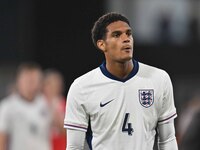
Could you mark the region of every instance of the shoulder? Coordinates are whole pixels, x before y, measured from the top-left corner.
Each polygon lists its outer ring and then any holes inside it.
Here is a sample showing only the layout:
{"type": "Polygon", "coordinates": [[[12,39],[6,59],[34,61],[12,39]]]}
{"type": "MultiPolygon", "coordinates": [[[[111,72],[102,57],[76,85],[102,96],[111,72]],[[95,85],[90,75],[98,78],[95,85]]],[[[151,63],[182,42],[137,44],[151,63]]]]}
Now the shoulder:
{"type": "Polygon", "coordinates": [[[8,112],[12,110],[12,112],[14,108],[16,104],[15,105],[15,100],[14,99],[15,95],[14,94],[6,96],[5,97],[1,99],[0,104],[0,113],[4,112],[5,115],[6,111],[8,113],[10,113],[8,112]]]}
{"type": "Polygon", "coordinates": [[[138,75],[145,78],[163,78],[161,79],[169,77],[169,75],[167,71],[163,69],[153,66],[140,62],[138,62],[139,64],[139,68],[138,75]]]}
{"type": "Polygon", "coordinates": [[[81,97],[85,97],[92,92],[95,88],[94,88],[101,79],[100,80],[101,76],[101,71],[99,67],[97,68],[96,68],[82,75],[74,80],[70,86],[68,92],[67,97],[69,100],[69,97],[75,95],[81,97]]]}
{"type": "Polygon", "coordinates": [[[12,94],[7,96],[6,96],[1,99],[0,103],[1,107],[3,105],[9,105],[15,101],[13,100],[17,98],[17,95],[16,94],[12,94]]]}
{"type": "Polygon", "coordinates": [[[92,83],[96,78],[97,76],[100,72],[99,66],[98,68],[96,68],[80,76],[73,81],[72,86],[83,86],[81,87],[86,86],[87,86],[87,85],[92,83]]]}

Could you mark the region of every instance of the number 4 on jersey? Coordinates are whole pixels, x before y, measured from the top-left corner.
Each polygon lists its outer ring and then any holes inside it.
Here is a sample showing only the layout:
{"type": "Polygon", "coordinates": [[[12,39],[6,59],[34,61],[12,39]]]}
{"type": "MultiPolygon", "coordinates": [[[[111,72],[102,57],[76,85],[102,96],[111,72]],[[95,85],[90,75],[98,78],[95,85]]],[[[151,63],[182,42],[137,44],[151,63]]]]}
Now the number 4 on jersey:
{"type": "Polygon", "coordinates": [[[134,131],[132,127],[132,124],[130,123],[128,123],[129,113],[126,113],[125,116],[122,128],[122,132],[127,132],[129,136],[131,136],[133,131],[134,131]]]}

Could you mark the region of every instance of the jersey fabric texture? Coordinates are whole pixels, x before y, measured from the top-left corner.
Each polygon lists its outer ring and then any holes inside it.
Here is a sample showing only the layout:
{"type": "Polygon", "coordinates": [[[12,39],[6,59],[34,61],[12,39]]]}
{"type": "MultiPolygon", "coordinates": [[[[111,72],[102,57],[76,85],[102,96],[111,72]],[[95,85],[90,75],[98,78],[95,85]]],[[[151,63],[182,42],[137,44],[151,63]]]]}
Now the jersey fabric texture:
{"type": "Polygon", "coordinates": [[[86,132],[89,126],[91,127],[92,137],[92,149],[97,150],[152,150],[153,148],[155,137],[157,124],[161,124],[169,121],[173,119],[177,116],[174,102],[173,89],[170,77],[167,72],[161,69],[144,64],[133,59],[134,67],[133,69],[126,79],[120,79],[110,74],[106,68],[106,64],[105,62],[99,67],[94,69],[78,78],[72,83],[67,96],[67,103],[66,114],[64,123],[64,127],[68,129],[80,130],[86,132]]]}
{"type": "Polygon", "coordinates": [[[3,99],[0,104],[0,132],[3,132],[8,134],[8,138],[9,140],[8,145],[8,149],[11,150],[51,150],[51,146],[49,136],[50,127],[51,123],[51,117],[49,114],[48,106],[46,105],[45,101],[42,96],[38,96],[31,102],[29,102],[23,99],[20,95],[16,94],[13,94],[3,99]]]}

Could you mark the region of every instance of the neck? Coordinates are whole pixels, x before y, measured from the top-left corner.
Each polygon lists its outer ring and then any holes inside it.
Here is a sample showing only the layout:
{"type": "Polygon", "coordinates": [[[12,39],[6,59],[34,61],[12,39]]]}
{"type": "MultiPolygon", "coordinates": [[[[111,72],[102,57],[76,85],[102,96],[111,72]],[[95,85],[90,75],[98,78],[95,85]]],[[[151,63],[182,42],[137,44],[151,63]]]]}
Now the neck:
{"type": "Polygon", "coordinates": [[[113,75],[121,79],[124,79],[129,75],[133,68],[134,67],[133,62],[134,61],[130,60],[122,63],[120,62],[113,62],[107,61],[106,63],[106,67],[109,72],[113,75]]]}
{"type": "Polygon", "coordinates": [[[61,94],[57,94],[49,93],[44,93],[45,96],[48,100],[59,99],[61,98],[61,94]]]}
{"type": "Polygon", "coordinates": [[[34,101],[35,95],[30,94],[26,94],[22,92],[19,92],[18,90],[18,94],[25,100],[29,102],[30,102],[34,101]]]}

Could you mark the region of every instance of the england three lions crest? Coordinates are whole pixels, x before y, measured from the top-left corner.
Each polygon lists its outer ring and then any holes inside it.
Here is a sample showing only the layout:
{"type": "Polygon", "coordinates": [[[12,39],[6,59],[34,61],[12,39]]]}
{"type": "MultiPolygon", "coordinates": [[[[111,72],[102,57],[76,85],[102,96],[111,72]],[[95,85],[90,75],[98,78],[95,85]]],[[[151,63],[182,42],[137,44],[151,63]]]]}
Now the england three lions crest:
{"type": "Polygon", "coordinates": [[[152,89],[143,89],[139,90],[139,100],[142,106],[147,108],[151,106],[153,104],[154,100],[154,90],[152,89]]]}

